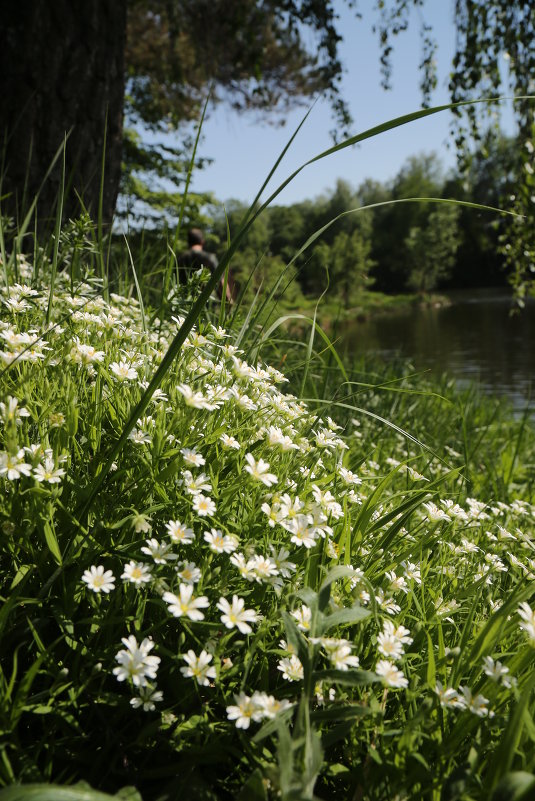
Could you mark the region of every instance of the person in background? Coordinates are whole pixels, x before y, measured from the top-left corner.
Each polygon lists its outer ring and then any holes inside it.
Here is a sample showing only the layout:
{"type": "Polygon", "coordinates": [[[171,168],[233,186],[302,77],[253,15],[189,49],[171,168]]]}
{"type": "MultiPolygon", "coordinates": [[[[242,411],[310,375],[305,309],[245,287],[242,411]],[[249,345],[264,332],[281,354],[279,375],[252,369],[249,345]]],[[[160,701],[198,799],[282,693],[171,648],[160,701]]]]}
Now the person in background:
{"type": "MultiPolygon", "coordinates": [[[[202,267],[208,268],[212,274],[218,266],[217,258],[214,253],[209,252],[204,249],[205,243],[203,232],[198,228],[191,228],[188,232],[188,250],[180,254],[177,260],[179,268],[179,279],[181,283],[186,283],[191,275],[202,267]]],[[[232,302],[230,273],[226,289],[226,301],[232,302]]],[[[224,276],[222,276],[220,283],[217,288],[218,297],[221,298],[224,286],[224,276]]]]}

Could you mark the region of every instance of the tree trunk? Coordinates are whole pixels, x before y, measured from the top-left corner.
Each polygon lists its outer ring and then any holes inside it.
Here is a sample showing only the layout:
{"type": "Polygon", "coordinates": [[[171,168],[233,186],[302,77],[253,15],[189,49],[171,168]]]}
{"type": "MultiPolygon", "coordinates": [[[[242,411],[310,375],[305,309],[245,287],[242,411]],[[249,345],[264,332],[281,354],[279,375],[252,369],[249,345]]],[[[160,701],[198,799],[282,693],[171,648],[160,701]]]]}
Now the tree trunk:
{"type": "MultiPolygon", "coordinates": [[[[105,154],[105,175],[103,185],[103,222],[110,222],[114,211],[120,181],[124,92],[124,52],[126,29],[126,0],[0,0],[0,141],[3,145],[3,179],[0,193],[2,213],[20,218],[35,197],[59,147],[67,133],[66,160],[66,188],[63,215],[65,219],[78,216],[82,209],[77,194],[95,219],[98,213],[102,160],[105,154]],[[106,128],[106,142],[104,155],[104,137],[106,128]]],[[[41,188],[38,204],[38,227],[42,230],[53,218],[61,184],[62,156],[41,188]]]]}

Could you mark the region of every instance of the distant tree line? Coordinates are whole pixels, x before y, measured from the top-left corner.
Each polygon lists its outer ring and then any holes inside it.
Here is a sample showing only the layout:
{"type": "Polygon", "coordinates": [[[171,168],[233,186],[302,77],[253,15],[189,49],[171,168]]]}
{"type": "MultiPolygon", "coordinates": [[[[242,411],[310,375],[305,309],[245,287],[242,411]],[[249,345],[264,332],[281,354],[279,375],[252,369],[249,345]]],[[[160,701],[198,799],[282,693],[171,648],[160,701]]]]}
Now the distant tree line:
{"type": "MultiPolygon", "coordinates": [[[[369,179],[354,189],[345,180],[338,180],[333,190],[316,198],[291,205],[268,208],[257,220],[231,266],[235,280],[250,299],[260,288],[262,293],[273,290],[289,302],[298,303],[305,297],[317,297],[327,289],[327,295],[348,309],[356,305],[363,290],[372,288],[386,292],[429,292],[434,289],[499,285],[508,283],[502,245],[504,222],[498,214],[446,203],[418,202],[389,202],[415,198],[457,199],[502,208],[511,207],[513,202],[516,145],[509,139],[492,137],[476,152],[462,177],[454,173],[444,175],[436,154],[411,157],[392,181],[385,184],[369,179]],[[295,256],[309,238],[339,216],[301,255],[295,256]]],[[[210,231],[212,247],[221,252],[225,246],[228,224],[232,235],[246,209],[242,203],[231,201],[214,211],[214,222],[210,231]]]]}

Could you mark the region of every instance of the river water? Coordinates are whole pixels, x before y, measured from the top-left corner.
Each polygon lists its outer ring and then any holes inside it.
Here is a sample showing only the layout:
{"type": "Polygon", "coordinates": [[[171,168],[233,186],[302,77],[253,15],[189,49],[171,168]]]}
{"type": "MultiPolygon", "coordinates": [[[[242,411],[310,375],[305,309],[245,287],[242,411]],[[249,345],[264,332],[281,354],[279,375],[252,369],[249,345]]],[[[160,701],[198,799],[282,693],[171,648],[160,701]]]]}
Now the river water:
{"type": "Polygon", "coordinates": [[[474,381],[484,393],[509,397],[517,413],[529,406],[535,413],[535,299],[529,299],[524,310],[511,316],[511,295],[499,289],[448,292],[449,306],[425,307],[385,314],[363,322],[350,322],[344,330],[343,341],[349,351],[357,355],[376,355],[385,360],[402,357],[409,359],[415,369],[428,369],[437,373],[449,373],[463,387],[474,381]]]}

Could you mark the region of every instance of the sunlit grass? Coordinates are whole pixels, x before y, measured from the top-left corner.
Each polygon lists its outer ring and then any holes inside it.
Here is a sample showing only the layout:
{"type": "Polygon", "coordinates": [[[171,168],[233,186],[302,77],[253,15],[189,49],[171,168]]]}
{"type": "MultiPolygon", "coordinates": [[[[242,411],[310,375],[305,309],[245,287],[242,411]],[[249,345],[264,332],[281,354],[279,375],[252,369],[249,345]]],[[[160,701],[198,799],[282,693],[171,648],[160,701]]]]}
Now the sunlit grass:
{"type": "Polygon", "coordinates": [[[32,263],[21,256],[2,299],[2,562],[4,575],[2,625],[3,716],[6,744],[0,769],[3,783],[85,779],[103,791],[134,783],[146,799],[173,796],[191,786],[232,798],[247,781],[260,781],[265,797],[304,798],[340,793],[376,799],[434,797],[477,745],[477,757],[465,780],[473,797],[484,797],[514,763],[531,770],[528,726],[508,753],[507,727],[532,680],[535,633],[530,603],[535,565],[533,550],[533,431],[526,423],[503,418],[494,404],[417,377],[368,370],[341,372],[331,348],[317,332],[304,349],[289,340],[257,337],[254,318],[240,340],[245,351],[250,343],[260,360],[246,361],[227,332],[204,315],[192,329],[83,517],[87,495],[187,311],[187,301],[175,294],[166,319],[158,319],[133,296],[102,296],[98,279],[72,280],[68,272],[58,272],[49,328],[45,321],[50,297],[46,283],[32,279],[32,263]],[[281,365],[308,402],[288,394],[281,365]]]}

